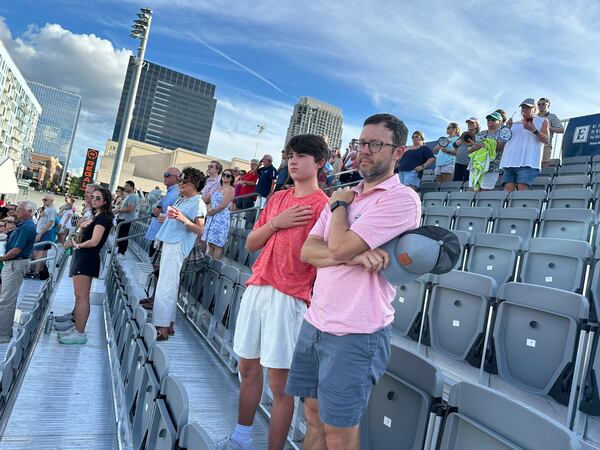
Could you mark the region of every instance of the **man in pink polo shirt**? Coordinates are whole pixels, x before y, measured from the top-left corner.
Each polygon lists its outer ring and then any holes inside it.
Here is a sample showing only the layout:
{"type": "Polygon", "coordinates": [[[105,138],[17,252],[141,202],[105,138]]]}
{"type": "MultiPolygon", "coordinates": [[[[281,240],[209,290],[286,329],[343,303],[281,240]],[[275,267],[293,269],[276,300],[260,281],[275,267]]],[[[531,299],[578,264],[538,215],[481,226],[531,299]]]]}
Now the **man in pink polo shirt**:
{"type": "Polygon", "coordinates": [[[400,234],[418,226],[421,214],[419,197],[412,189],[401,184],[393,169],[404,151],[408,130],[401,120],[390,114],[377,114],[366,119],[360,138],[355,143],[358,151],[359,171],[365,180],[354,188],[336,191],[307,238],[301,253],[302,260],[318,268],[311,301],[297,341],[286,390],[288,394],[303,397],[307,426],[303,449],[359,450],[358,425],[366,408],[372,386],[378,382],[388,364],[390,353],[391,325],[394,315],[392,304],[396,289],[378,272],[389,263],[389,256],[380,246],[400,234]]]}

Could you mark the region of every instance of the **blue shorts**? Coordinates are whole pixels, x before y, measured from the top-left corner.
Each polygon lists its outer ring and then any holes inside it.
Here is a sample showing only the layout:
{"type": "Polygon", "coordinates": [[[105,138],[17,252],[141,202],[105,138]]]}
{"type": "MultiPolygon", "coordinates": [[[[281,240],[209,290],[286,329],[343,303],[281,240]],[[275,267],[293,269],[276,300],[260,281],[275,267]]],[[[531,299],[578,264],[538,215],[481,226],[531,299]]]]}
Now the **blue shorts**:
{"type": "Polygon", "coordinates": [[[413,186],[419,189],[421,181],[419,177],[418,176],[417,172],[413,171],[401,171],[399,172],[400,182],[403,184],[407,186],[413,186]]]}
{"type": "Polygon", "coordinates": [[[530,186],[534,179],[539,175],[540,171],[539,169],[535,169],[527,166],[523,166],[521,167],[511,167],[503,168],[503,175],[502,184],[510,183],[515,184],[522,184],[530,186]]]}
{"type": "Polygon", "coordinates": [[[320,410],[320,417],[323,423],[334,427],[347,428],[358,425],[367,407],[372,386],[378,382],[386,369],[390,356],[391,331],[389,326],[371,334],[351,334],[339,336],[320,331],[305,320],[302,326],[296,345],[286,389],[288,395],[315,398],[319,400],[320,410]]]}

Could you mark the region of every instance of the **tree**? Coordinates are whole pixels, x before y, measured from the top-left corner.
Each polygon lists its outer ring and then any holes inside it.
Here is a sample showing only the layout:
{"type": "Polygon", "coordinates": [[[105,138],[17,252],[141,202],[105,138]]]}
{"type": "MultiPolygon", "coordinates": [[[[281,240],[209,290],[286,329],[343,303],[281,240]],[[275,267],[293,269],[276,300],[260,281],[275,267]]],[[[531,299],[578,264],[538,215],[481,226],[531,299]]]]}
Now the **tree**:
{"type": "Polygon", "coordinates": [[[72,196],[81,198],[84,196],[84,192],[81,188],[80,177],[74,176],[72,176],[70,180],[69,193],[72,196]]]}

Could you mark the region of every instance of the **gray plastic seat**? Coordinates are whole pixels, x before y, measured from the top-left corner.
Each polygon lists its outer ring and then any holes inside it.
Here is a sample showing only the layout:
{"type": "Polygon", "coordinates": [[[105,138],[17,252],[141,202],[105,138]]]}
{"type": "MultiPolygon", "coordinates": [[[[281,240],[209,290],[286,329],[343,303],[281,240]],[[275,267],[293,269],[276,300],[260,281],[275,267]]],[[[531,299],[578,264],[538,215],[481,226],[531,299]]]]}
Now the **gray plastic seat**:
{"type": "Polygon", "coordinates": [[[549,166],[551,167],[542,167],[540,171],[539,176],[549,177],[553,178],[556,174],[557,168],[555,167],[549,166]]]}
{"type": "Polygon", "coordinates": [[[578,240],[589,241],[594,221],[594,212],[588,209],[574,208],[553,208],[543,211],[538,237],[547,237],[578,240]]]}
{"type": "Polygon", "coordinates": [[[448,181],[440,183],[440,184],[439,188],[440,192],[446,192],[450,193],[453,192],[460,191],[463,185],[463,181],[448,181]]]}
{"type": "Polygon", "coordinates": [[[548,197],[547,208],[580,208],[587,209],[589,206],[593,196],[593,191],[588,188],[586,189],[563,189],[551,191],[548,197]]]}
{"type": "Polygon", "coordinates": [[[461,208],[470,207],[474,200],[476,194],[472,191],[457,192],[450,192],[448,195],[447,206],[457,208],[461,208]]]}
{"type": "Polygon", "coordinates": [[[11,390],[14,379],[13,371],[14,361],[16,352],[16,348],[13,344],[8,350],[6,359],[2,367],[0,385],[0,406],[3,407],[6,403],[7,397],[11,390]]]}
{"type": "Polygon", "coordinates": [[[492,231],[493,233],[502,234],[507,234],[519,236],[523,239],[527,239],[533,236],[535,230],[535,226],[540,212],[534,208],[505,208],[500,210],[493,224],[492,231]]]}
{"type": "Polygon", "coordinates": [[[423,225],[439,226],[447,229],[451,229],[451,224],[456,210],[454,208],[443,206],[445,207],[429,207],[425,208],[424,215],[423,225]]]}
{"type": "Polygon", "coordinates": [[[455,221],[452,229],[466,231],[472,236],[477,233],[486,233],[493,214],[492,208],[482,207],[465,207],[457,209],[455,221]]]}
{"type": "Polygon", "coordinates": [[[552,184],[552,179],[551,177],[543,176],[539,176],[535,178],[530,186],[530,190],[540,190],[547,191],[549,186],[552,184]]]}
{"type": "Polygon", "coordinates": [[[582,293],[586,268],[590,261],[593,253],[591,245],[586,242],[567,239],[547,238],[534,238],[527,241],[524,246],[525,253],[523,258],[522,265],[518,280],[527,283],[556,288],[574,292],[582,293]]]}
{"type": "Polygon", "coordinates": [[[429,192],[423,195],[422,207],[426,208],[427,207],[438,206],[444,206],[446,201],[447,196],[447,192],[429,192]]]}
{"type": "Polygon", "coordinates": [[[579,156],[567,157],[562,159],[562,166],[578,165],[582,165],[589,164],[591,160],[591,159],[590,155],[581,155],[583,156],[579,156]]]}
{"type": "Polygon", "coordinates": [[[569,175],[588,175],[591,169],[589,164],[570,164],[572,165],[561,166],[558,171],[558,176],[569,175]]]}
{"type": "Polygon", "coordinates": [[[565,175],[553,178],[552,187],[553,190],[564,189],[583,189],[587,187],[590,181],[589,177],[586,175],[565,175]]]}
{"type": "Polygon", "coordinates": [[[526,190],[528,191],[513,191],[510,195],[508,203],[509,208],[521,207],[526,208],[535,208],[541,211],[543,203],[546,198],[546,191],[526,190]]]}
{"type": "Polygon", "coordinates": [[[464,256],[466,252],[468,244],[470,243],[471,235],[469,232],[460,230],[452,230],[453,233],[458,237],[461,248],[460,255],[455,267],[452,268],[455,270],[462,270],[464,261],[464,256]]]}
{"type": "Polygon", "coordinates": [[[437,192],[439,191],[440,183],[436,182],[432,182],[423,181],[420,185],[419,192],[423,195],[424,195],[429,192],[437,192]]]}
{"type": "Polygon", "coordinates": [[[396,294],[392,302],[395,311],[394,320],[392,324],[393,330],[397,331],[400,335],[414,338],[418,338],[419,330],[419,326],[422,315],[423,302],[427,287],[427,283],[432,277],[427,274],[405,285],[396,286],[396,294]]]}
{"type": "Polygon", "coordinates": [[[367,408],[360,425],[360,448],[364,450],[395,449],[421,449],[424,444],[437,441],[434,433],[436,416],[434,412],[436,405],[441,404],[444,382],[442,372],[436,365],[416,353],[392,345],[389,364],[378,384],[373,387],[367,408]]]}
{"type": "Polygon", "coordinates": [[[224,324],[227,312],[231,310],[232,304],[234,300],[236,286],[240,277],[240,271],[236,268],[229,266],[224,266],[222,270],[215,296],[215,302],[213,316],[211,317],[207,333],[207,338],[210,344],[216,349],[218,354],[222,355],[226,353],[221,351],[222,346],[227,346],[224,340],[227,338],[226,333],[227,329],[224,324]]]}
{"type": "Polygon", "coordinates": [[[130,349],[127,355],[126,363],[121,368],[121,375],[124,381],[125,397],[129,402],[133,402],[134,398],[139,387],[142,376],[141,372],[148,359],[148,355],[155,345],[156,341],[156,329],[152,324],[146,323],[142,328],[142,334],[128,345],[130,349]]]}
{"type": "Polygon", "coordinates": [[[215,450],[216,448],[214,443],[206,431],[196,422],[190,422],[183,427],[179,444],[179,450],[215,450]]]}
{"type": "Polygon", "coordinates": [[[515,272],[518,256],[521,250],[522,244],[522,240],[518,235],[496,234],[483,234],[481,233],[474,236],[473,244],[470,249],[465,270],[474,273],[491,277],[495,280],[498,287],[505,283],[513,280],[515,272]]]}
{"type": "Polygon", "coordinates": [[[216,289],[218,284],[218,280],[224,263],[221,261],[212,259],[209,263],[209,267],[204,277],[204,282],[202,290],[202,295],[201,304],[205,311],[208,311],[210,307],[213,303],[216,289]]]}
{"type": "Polygon", "coordinates": [[[240,242],[239,257],[238,262],[243,265],[248,266],[250,265],[250,253],[246,247],[246,243],[248,235],[250,234],[251,230],[243,230],[242,237],[240,242]]]}
{"type": "Polygon", "coordinates": [[[452,386],[449,393],[448,404],[450,411],[446,419],[442,432],[440,450],[501,450],[516,449],[539,450],[580,450],[581,446],[575,434],[559,423],[524,404],[516,401],[501,393],[483,386],[460,381],[452,386]]]}
{"type": "Polygon", "coordinates": [[[175,376],[166,376],[161,383],[160,395],[156,402],[148,437],[148,444],[146,448],[149,450],[170,450],[176,447],[176,443],[188,418],[189,408],[189,402],[186,390],[181,382],[175,376]]]}
{"type": "Polygon", "coordinates": [[[496,215],[497,211],[503,208],[508,196],[508,193],[504,191],[480,191],[476,197],[474,206],[479,207],[487,207],[492,208],[496,215]]]}
{"type": "MultiPolygon", "coordinates": [[[[592,278],[590,283],[589,292],[588,296],[591,302],[590,305],[591,310],[590,315],[590,320],[594,322],[598,321],[600,310],[600,264],[597,259],[594,268],[592,278]]],[[[596,251],[597,257],[599,252],[600,254],[598,247],[596,251]]]]}
{"type": "Polygon", "coordinates": [[[498,375],[507,382],[525,391],[541,395],[549,395],[559,402],[566,404],[570,394],[570,368],[576,363],[577,351],[577,345],[581,332],[581,324],[589,318],[589,303],[583,295],[552,288],[522,283],[509,282],[501,287],[498,296],[499,302],[493,333],[493,346],[498,375]]]}
{"type": "Polygon", "coordinates": [[[476,347],[482,344],[487,322],[489,307],[493,298],[496,294],[496,283],[493,278],[477,274],[460,271],[452,271],[446,274],[435,276],[427,315],[430,344],[432,348],[454,359],[465,360],[476,367],[480,365],[481,353],[476,347]]]}

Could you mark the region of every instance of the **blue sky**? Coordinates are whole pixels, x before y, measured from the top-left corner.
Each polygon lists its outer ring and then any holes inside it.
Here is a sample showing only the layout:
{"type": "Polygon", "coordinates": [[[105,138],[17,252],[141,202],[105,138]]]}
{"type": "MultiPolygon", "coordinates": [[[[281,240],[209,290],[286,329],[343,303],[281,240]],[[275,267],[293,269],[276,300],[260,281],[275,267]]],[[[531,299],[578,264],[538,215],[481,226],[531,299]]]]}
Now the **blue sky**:
{"type": "MultiPolygon", "coordinates": [[[[448,121],[461,122],[473,115],[481,117],[500,106],[511,114],[524,97],[551,97],[551,109],[562,118],[595,113],[600,109],[600,64],[596,55],[600,46],[600,2],[515,1],[499,3],[435,1],[430,2],[368,1],[312,2],[274,1],[240,2],[220,0],[159,0],[146,2],[155,11],[146,59],[184,72],[216,84],[217,108],[208,153],[225,158],[236,156],[252,158],[256,141],[256,123],[265,123],[267,128],[261,139],[261,152],[280,153],[295,99],[305,94],[341,107],[344,115],[344,145],[359,133],[362,120],[374,112],[392,112],[405,121],[410,130],[423,129],[432,140],[442,134],[448,121]]],[[[83,109],[74,149],[73,168],[82,168],[85,147],[104,149],[106,139],[111,136],[129,53],[135,52],[136,42],[128,37],[128,29],[141,3],[125,0],[97,0],[93,3],[70,0],[20,0],[0,3],[0,36],[26,77],[82,94],[83,109]]]]}

